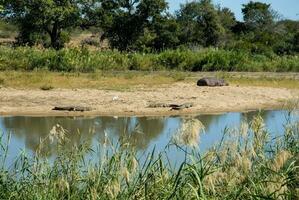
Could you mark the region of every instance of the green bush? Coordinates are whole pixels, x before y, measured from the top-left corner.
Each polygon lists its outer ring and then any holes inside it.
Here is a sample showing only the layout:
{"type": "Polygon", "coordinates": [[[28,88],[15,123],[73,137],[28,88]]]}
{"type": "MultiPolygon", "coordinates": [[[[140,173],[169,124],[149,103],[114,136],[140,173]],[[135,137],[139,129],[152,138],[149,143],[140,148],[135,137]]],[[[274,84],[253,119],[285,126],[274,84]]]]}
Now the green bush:
{"type": "Polygon", "coordinates": [[[179,50],[171,50],[160,53],[158,56],[158,59],[161,66],[164,66],[164,68],[172,70],[184,70],[191,71],[194,64],[199,59],[195,56],[200,56],[200,54],[196,54],[196,53],[189,50],[183,50],[185,51],[179,50]]]}
{"type": "Polygon", "coordinates": [[[12,48],[2,46],[0,49],[0,70],[22,70],[26,71],[37,70],[44,70],[68,72],[94,72],[98,70],[113,70],[117,71],[134,70],[148,71],[165,70],[192,71],[261,71],[284,72],[292,71],[299,72],[299,59],[298,55],[277,56],[278,55],[253,54],[247,51],[238,51],[218,49],[203,49],[194,51],[188,50],[169,50],[159,53],[150,53],[146,54],[138,53],[125,53],[117,51],[95,51],[84,48],[67,48],[57,51],[50,49],[44,49],[24,47],[12,48]]]}
{"type": "Polygon", "coordinates": [[[133,70],[150,71],[162,69],[164,67],[159,67],[159,65],[157,62],[157,56],[156,56],[153,54],[132,54],[134,55],[129,55],[130,63],[130,68],[128,69],[133,70]]]}

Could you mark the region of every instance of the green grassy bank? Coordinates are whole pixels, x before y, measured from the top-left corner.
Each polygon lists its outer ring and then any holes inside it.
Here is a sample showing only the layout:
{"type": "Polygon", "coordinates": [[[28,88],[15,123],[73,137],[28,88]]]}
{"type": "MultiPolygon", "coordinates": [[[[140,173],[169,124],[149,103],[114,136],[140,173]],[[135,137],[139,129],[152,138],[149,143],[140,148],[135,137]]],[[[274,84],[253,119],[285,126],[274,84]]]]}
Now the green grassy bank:
{"type": "Polygon", "coordinates": [[[216,77],[223,78],[228,81],[231,86],[254,86],[278,88],[299,89],[299,73],[294,73],[260,72],[256,73],[250,72],[197,72],[165,71],[150,72],[146,71],[98,71],[95,73],[88,73],[72,72],[68,73],[62,72],[49,72],[48,70],[34,71],[13,71],[10,70],[6,71],[0,72],[0,88],[31,89],[37,89],[48,90],[60,88],[69,89],[93,89],[116,90],[129,90],[133,91],[142,88],[147,88],[164,87],[179,82],[195,84],[200,77],[216,77]]]}
{"type": "Polygon", "coordinates": [[[155,72],[157,73],[129,71],[125,72],[101,71],[97,71],[97,73],[80,73],[76,72],[72,73],[58,72],[51,72],[43,70],[43,71],[24,72],[20,71],[8,71],[0,72],[0,87],[20,89],[41,89],[47,87],[54,89],[58,88],[73,89],[94,89],[117,90],[128,90],[135,89],[139,87],[148,88],[158,87],[165,84],[172,84],[179,81],[188,81],[185,79],[189,76],[183,72],[155,72]]]}
{"type": "Polygon", "coordinates": [[[167,50],[163,52],[154,54],[154,53],[145,54],[139,53],[123,53],[116,51],[95,51],[84,48],[68,48],[57,51],[48,49],[44,49],[24,47],[12,48],[2,46],[0,49],[0,70],[21,70],[28,71],[44,69],[52,71],[77,72],[94,72],[98,70],[115,70],[119,71],[132,70],[150,71],[167,70],[192,71],[259,71],[282,72],[299,72],[299,56],[295,55],[290,56],[264,55],[257,55],[242,51],[236,51],[209,49],[204,49],[196,51],[186,50],[167,50]]]}
{"type": "MultiPolygon", "coordinates": [[[[0,199],[37,199],[41,200],[52,199],[179,199],[256,199],[299,199],[299,168],[298,164],[299,146],[299,129],[298,122],[285,124],[285,130],[280,137],[272,138],[267,130],[261,117],[257,116],[249,123],[243,123],[238,130],[232,129],[225,129],[221,142],[205,153],[200,153],[197,147],[196,142],[200,136],[193,131],[181,133],[178,138],[170,141],[169,145],[174,145],[184,151],[188,145],[189,149],[186,153],[186,160],[176,168],[168,162],[167,148],[161,153],[153,151],[144,162],[140,161],[133,147],[123,139],[120,145],[111,145],[107,138],[100,145],[113,148],[110,153],[93,151],[83,143],[67,150],[62,147],[68,142],[67,132],[61,131],[51,133],[47,138],[43,138],[37,152],[36,157],[30,157],[23,153],[17,159],[10,169],[5,166],[6,157],[9,152],[9,136],[0,138],[0,199]],[[54,162],[50,162],[42,158],[39,153],[44,141],[49,140],[56,142],[58,154],[54,162]],[[96,155],[102,153],[102,158],[91,163],[83,156],[91,151],[96,155]]],[[[191,127],[194,122],[197,126],[199,122],[190,119],[191,127]]]]}

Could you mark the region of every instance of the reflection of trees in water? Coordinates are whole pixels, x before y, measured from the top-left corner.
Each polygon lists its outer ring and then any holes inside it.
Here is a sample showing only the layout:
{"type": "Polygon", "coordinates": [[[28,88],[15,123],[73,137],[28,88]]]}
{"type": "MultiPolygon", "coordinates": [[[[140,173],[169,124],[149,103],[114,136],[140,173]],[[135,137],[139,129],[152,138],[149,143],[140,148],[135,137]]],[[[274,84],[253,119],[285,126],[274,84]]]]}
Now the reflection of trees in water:
{"type": "MultiPolygon", "coordinates": [[[[108,138],[111,134],[127,141],[138,149],[146,149],[149,143],[163,132],[166,122],[166,120],[162,118],[149,118],[145,117],[135,118],[120,118],[116,119],[107,117],[105,118],[101,118],[100,125],[102,132],[108,132],[108,138]]],[[[103,140],[104,135],[101,135],[101,140],[103,140]]]]}
{"type": "MultiPolygon", "coordinates": [[[[3,118],[2,122],[4,127],[8,130],[15,136],[19,138],[24,138],[25,142],[26,148],[36,151],[39,146],[41,140],[49,135],[50,130],[57,124],[60,124],[63,128],[67,130],[67,137],[70,141],[66,144],[65,148],[71,147],[73,145],[78,144],[84,141],[91,148],[92,140],[96,138],[95,136],[99,136],[100,141],[103,141],[105,131],[113,134],[113,137],[120,138],[127,138],[130,143],[138,149],[145,149],[153,138],[154,139],[164,131],[165,121],[163,118],[123,118],[115,119],[110,117],[88,118],[49,117],[9,117],[7,118],[3,118]]],[[[49,140],[46,140],[43,144],[42,154],[46,152],[49,155],[55,154],[57,148],[53,145],[51,145],[49,140]]]]}
{"type": "Polygon", "coordinates": [[[211,126],[221,119],[222,115],[199,115],[201,116],[197,116],[196,119],[198,119],[204,126],[206,132],[210,132],[211,126]]]}
{"type": "MultiPolygon", "coordinates": [[[[65,145],[65,149],[77,144],[84,142],[90,147],[93,141],[97,139],[101,142],[104,141],[105,133],[107,133],[108,137],[116,141],[120,138],[124,139],[134,146],[135,146],[137,150],[146,149],[151,141],[159,136],[164,130],[167,122],[167,118],[150,118],[146,117],[136,118],[117,118],[117,119],[110,117],[84,118],[52,117],[4,117],[0,122],[3,123],[3,127],[11,132],[15,137],[24,138],[26,147],[27,148],[35,152],[40,143],[41,139],[47,137],[50,131],[56,124],[60,124],[68,133],[67,137],[70,141],[65,145]]],[[[195,117],[205,126],[206,132],[211,132],[214,124],[220,123],[225,115],[203,115],[195,117]]],[[[46,140],[43,146],[42,153],[47,152],[48,156],[56,153],[57,147],[46,140]]],[[[245,121],[249,122],[257,115],[260,113],[256,111],[240,114],[240,121],[245,121]]],[[[270,111],[263,111],[259,114],[266,120],[269,120],[273,113],[270,111]]],[[[177,123],[181,123],[180,119],[177,123]]]]}
{"type": "MultiPolygon", "coordinates": [[[[196,117],[196,119],[200,120],[205,127],[206,132],[208,132],[212,131],[212,125],[217,124],[223,120],[223,117],[227,116],[225,114],[223,115],[201,115],[196,117]]],[[[262,118],[266,121],[269,120],[272,114],[272,112],[270,111],[252,111],[250,112],[244,113],[240,113],[239,118],[240,116],[240,122],[246,122],[250,123],[252,121],[254,117],[260,114],[262,118]]]]}
{"type": "Polygon", "coordinates": [[[136,131],[132,133],[134,134],[131,141],[139,148],[145,149],[148,146],[149,142],[161,134],[163,131],[166,123],[164,119],[162,118],[147,118],[143,117],[138,119],[138,126],[139,126],[141,130],[141,135],[139,131],[137,133],[136,131]]]}
{"type": "Polygon", "coordinates": [[[252,111],[250,112],[242,113],[241,116],[241,121],[243,121],[249,123],[253,120],[253,118],[259,115],[264,119],[264,123],[265,122],[270,119],[272,112],[270,111],[252,111]]]}
{"type": "MultiPolygon", "coordinates": [[[[32,151],[36,151],[40,144],[40,141],[47,137],[49,134],[51,129],[57,124],[63,125],[63,128],[67,130],[67,137],[69,142],[65,144],[67,148],[75,144],[79,144],[81,140],[82,141],[86,141],[88,146],[91,144],[91,140],[93,136],[94,123],[94,119],[81,119],[62,117],[12,117],[8,118],[3,118],[3,126],[11,132],[15,136],[19,138],[24,138],[26,147],[32,150],[32,151]]],[[[42,153],[46,152],[50,155],[56,152],[56,147],[50,144],[50,140],[45,140],[43,143],[42,153]]]]}

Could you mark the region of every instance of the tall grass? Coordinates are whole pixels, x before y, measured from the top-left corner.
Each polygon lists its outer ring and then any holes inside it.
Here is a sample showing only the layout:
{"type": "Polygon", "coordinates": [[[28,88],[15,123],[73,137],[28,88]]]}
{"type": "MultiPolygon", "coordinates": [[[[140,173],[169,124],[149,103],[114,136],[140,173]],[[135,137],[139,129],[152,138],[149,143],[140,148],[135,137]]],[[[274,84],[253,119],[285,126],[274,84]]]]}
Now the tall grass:
{"type": "MultiPolygon", "coordinates": [[[[101,158],[90,162],[84,155],[91,152],[98,153],[83,144],[77,145],[67,150],[62,147],[68,142],[67,133],[61,126],[57,126],[51,130],[50,135],[42,140],[39,148],[42,148],[44,141],[49,139],[57,144],[57,156],[53,163],[41,158],[38,149],[35,156],[30,157],[23,154],[18,157],[11,168],[7,168],[5,164],[6,156],[9,151],[9,135],[7,139],[3,135],[0,139],[1,149],[0,158],[1,162],[0,175],[0,199],[144,199],[286,199],[298,199],[299,195],[299,124],[288,122],[285,126],[285,133],[280,137],[271,139],[262,118],[258,116],[249,123],[243,123],[239,129],[226,129],[219,144],[205,153],[201,153],[195,145],[185,148],[190,142],[190,138],[198,138],[196,134],[186,140],[186,133],[180,134],[187,144],[168,143],[174,145],[185,152],[186,160],[177,168],[173,167],[171,162],[167,162],[168,158],[167,151],[160,153],[154,151],[146,157],[142,163],[133,148],[124,140],[119,145],[111,144],[106,137],[102,144],[101,158]]],[[[202,129],[201,123],[193,120],[188,120],[191,124],[185,126],[194,132],[194,127],[202,129]]]]}
{"type": "Polygon", "coordinates": [[[116,51],[96,51],[85,48],[66,48],[59,51],[48,49],[44,49],[24,47],[12,48],[2,46],[0,49],[0,70],[24,70],[29,71],[33,70],[46,69],[52,71],[77,72],[93,72],[97,70],[115,70],[119,71],[130,70],[140,70],[144,71],[167,70],[196,71],[261,71],[284,72],[290,71],[299,72],[299,57],[295,55],[291,56],[283,56],[271,55],[269,56],[253,54],[243,51],[220,50],[214,49],[204,49],[196,51],[186,50],[169,50],[159,53],[150,53],[146,54],[138,53],[124,53],[116,51]]]}

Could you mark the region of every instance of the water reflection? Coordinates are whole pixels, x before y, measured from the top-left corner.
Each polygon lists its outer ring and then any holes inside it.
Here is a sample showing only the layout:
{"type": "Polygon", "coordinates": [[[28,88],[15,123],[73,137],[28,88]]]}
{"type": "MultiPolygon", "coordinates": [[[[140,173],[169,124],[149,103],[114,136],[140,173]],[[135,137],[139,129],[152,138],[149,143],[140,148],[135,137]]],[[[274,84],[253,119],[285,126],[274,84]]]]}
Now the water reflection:
{"type": "Polygon", "coordinates": [[[32,151],[36,151],[43,139],[43,149],[41,150],[49,155],[55,154],[56,147],[50,144],[50,140],[44,140],[49,134],[51,129],[58,124],[68,131],[66,133],[67,137],[70,141],[66,144],[66,148],[70,147],[70,146],[84,142],[91,147],[92,141],[96,140],[100,142],[104,140],[105,132],[111,140],[122,138],[126,137],[129,142],[138,149],[146,149],[149,143],[163,132],[165,124],[164,118],[117,118],[117,119],[109,117],[85,118],[54,117],[53,117],[6,117],[2,119],[1,127],[7,132],[10,132],[15,138],[24,139],[25,145],[26,148],[32,151]]]}
{"type": "MultiPolygon", "coordinates": [[[[55,125],[60,124],[67,132],[70,142],[64,147],[67,148],[72,145],[85,142],[91,149],[96,142],[103,143],[105,134],[113,141],[117,141],[121,138],[127,138],[131,145],[135,146],[138,151],[145,151],[155,147],[158,150],[163,149],[168,143],[180,127],[185,118],[179,117],[170,117],[166,118],[160,117],[147,117],[135,118],[137,117],[121,118],[106,117],[84,118],[54,117],[0,117],[0,130],[3,130],[5,134],[12,133],[12,138],[11,145],[14,150],[12,154],[17,154],[19,150],[25,148],[31,152],[35,152],[43,138],[47,137],[50,131],[55,125]]],[[[202,135],[200,141],[200,149],[204,150],[210,147],[219,140],[225,127],[238,127],[243,120],[250,121],[259,112],[251,112],[247,113],[229,113],[218,115],[202,115],[195,117],[204,125],[206,134],[202,135]]],[[[287,111],[265,111],[260,113],[270,131],[274,133],[278,133],[283,131],[283,125],[286,120],[287,111]]],[[[48,156],[55,156],[56,148],[48,140],[44,143],[42,151],[48,156]]],[[[175,159],[179,156],[175,152],[171,155],[175,159]]]]}
{"type": "Polygon", "coordinates": [[[102,118],[97,118],[97,122],[99,125],[99,130],[95,131],[102,136],[101,140],[103,140],[104,133],[106,132],[111,139],[111,134],[113,134],[114,138],[127,138],[132,145],[139,149],[146,149],[151,141],[160,135],[163,131],[166,123],[164,118],[148,118],[144,117],[138,118],[119,118],[117,119],[113,118],[106,117],[102,118]]]}

